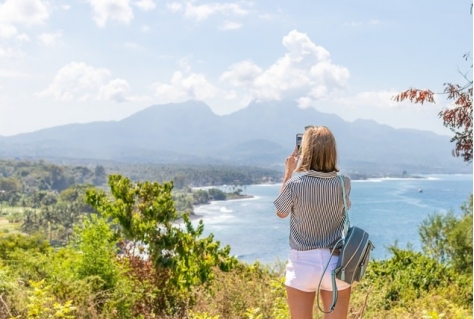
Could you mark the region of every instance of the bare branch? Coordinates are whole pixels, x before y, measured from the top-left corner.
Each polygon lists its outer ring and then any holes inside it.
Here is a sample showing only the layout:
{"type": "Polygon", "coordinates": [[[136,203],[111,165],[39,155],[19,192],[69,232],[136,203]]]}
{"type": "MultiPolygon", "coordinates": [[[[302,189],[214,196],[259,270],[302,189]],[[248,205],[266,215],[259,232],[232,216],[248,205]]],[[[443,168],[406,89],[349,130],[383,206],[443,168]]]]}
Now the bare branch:
{"type": "Polygon", "coordinates": [[[3,299],[3,295],[0,295],[0,301],[3,305],[3,307],[6,311],[10,317],[13,317],[12,313],[9,310],[8,306],[4,300],[3,299]]]}

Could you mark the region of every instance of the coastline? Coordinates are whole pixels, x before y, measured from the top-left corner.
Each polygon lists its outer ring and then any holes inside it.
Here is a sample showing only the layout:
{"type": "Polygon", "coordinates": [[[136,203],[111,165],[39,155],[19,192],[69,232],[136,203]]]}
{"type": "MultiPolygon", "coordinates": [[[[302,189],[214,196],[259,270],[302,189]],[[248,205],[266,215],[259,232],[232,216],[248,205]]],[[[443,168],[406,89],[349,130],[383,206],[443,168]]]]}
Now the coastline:
{"type": "MultiPolygon", "coordinates": [[[[352,206],[351,211],[351,222],[367,229],[371,235],[377,248],[371,254],[376,259],[385,259],[390,253],[383,247],[391,245],[397,240],[399,247],[403,247],[409,242],[419,249],[420,245],[417,225],[434,212],[445,213],[452,209],[456,216],[461,214],[459,206],[467,200],[472,190],[472,174],[425,175],[423,179],[409,180],[380,180],[383,185],[367,181],[358,182],[351,195],[352,206]],[[423,194],[418,193],[418,189],[423,189],[423,194]]],[[[213,201],[212,205],[197,207],[193,223],[197,224],[202,219],[205,227],[204,235],[211,233],[224,245],[230,245],[233,254],[239,255],[239,259],[251,263],[257,260],[263,263],[272,262],[286,257],[289,220],[275,217],[272,199],[277,193],[280,187],[266,183],[260,186],[256,185],[246,187],[246,193],[252,194],[255,198],[239,201],[213,201]]]]}
{"type": "Polygon", "coordinates": [[[201,215],[194,213],[194,209],[198,207],[209,205],[210,205],[214,202],[222,202],[238,200],[252,199],[256,197],[252,195],[243,194],[245,195],[239,195],[238,197],[234,197],[223,200],[213,200],[206,203],[201,204],[193,205],[193,211],[191,215],[190,213],[190,220],[195,220],[204,218],[203,217],[203,215],[201,215]]]}

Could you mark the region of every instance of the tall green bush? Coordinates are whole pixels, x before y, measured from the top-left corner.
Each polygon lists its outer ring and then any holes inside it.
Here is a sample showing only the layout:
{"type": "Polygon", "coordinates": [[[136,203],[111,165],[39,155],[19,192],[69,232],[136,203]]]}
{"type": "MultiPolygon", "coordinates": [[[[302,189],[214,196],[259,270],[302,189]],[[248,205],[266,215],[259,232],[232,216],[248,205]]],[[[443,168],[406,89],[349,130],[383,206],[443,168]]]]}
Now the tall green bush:
{"type": "Polygon", "coordinates": [[[100,278],[101,283],[99,289],[104,290],[112,289],[115,286],[118,279],[117,252],[117,238],[105,219],[93,214],[84,223],[84,228],[76,228],[77,236],[75,240],[75,244],[81,253],[77,269],[77,273],[80,279],[96,276],[100,278]]]}
{"type": "Polygon", "coordinates": [[[463,214],[458,218],[451,212],[445,214],[435,213],[422,222],[419,231],[424,252],[429,256],[443,263],[447,263],[453,267],[457,271],[466,274],[472,275],[473,267],[473,198],[471,193],[469,200],[461,206],[463,214]]]}
{"type": "Polygon", "coordinates": [[[231,247],[220,248],[220,243],[214,240],[213,235],[202,237],[204,227],[202,220],[195,229],[186,213],[179,221],[171,194],[173,183],[162,184],[147,182],[132,183],[130,179],[117,175],[109,175],[109,181],[112,197],[107,196],[105,192],[97,189],[90,189],[86,195],[86,200],[103,216],[111,218],[120,226],[117,230],[126,246],[136,247],[136,253],[151,261],[159,274],[166,274],[165,286],[160,289],[160,293],[169,296],[174,304],[169,311],[174,312],[189,308],[189,304],[193,299],[193,289],[203,284],[209,284],[213,277],[213,268],[216,266],[223,270],[230,270],[238,261],[229,255],[231,247]]]}

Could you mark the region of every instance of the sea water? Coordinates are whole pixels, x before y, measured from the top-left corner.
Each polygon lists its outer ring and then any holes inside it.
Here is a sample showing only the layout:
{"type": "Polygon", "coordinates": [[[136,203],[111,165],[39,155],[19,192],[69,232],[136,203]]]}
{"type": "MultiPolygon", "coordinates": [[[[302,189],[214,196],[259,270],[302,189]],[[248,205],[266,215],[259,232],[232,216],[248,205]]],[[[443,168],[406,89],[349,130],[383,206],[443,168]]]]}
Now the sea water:
{"type": "MultiPolygon", "coordinates": [[[[376,259],[385,259],[391,257],[386,247],[397,243],[397,247],[420,251],[419,225],[431,215],[437,213],[445,214],[450,211],[457,215],[462,214],[461,205],[467,202],[473,190],[473,175],[425,175],[419,178],[353,180],[351,194],[352,207],[349,214],[351,223],[366,230],[376,248],[372,251],[371,256],[376,259]]],[[[281,219],[276,216],[273,202],[280,192],[281,184],[251,185],[240,187],[244,193],[254,198],[223,201],[217,201],[195,208],[195,213],[200,217],[193,221],[203,220],[205,236],[212,233],[222,246],[230,245],[232,255],[236,255],[240,260],[250,263],[256,262],[269,263],[286,260],[288,253],[289,218],[281,219]]],[[[234,187],[218,187],[227,192],[233,191],[234,187]]]]}

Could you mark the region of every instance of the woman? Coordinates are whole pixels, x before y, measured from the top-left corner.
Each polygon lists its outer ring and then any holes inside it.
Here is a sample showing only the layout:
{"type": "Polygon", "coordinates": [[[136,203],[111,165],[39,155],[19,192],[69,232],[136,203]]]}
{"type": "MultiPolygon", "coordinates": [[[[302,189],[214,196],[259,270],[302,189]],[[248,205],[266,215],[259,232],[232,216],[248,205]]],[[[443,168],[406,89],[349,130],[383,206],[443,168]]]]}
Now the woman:
{"type": "MultiPolygon", "coordinates": [[[[332,288],[330,273],[335,267],[339,257],[335,255],[330,259],[331,250],[336,242],[341,238],[345,216],[341,182],[337,175],[337,155],[335,138],[327,127],[307,127],[302,140],[300,157],[297,149],[286,159],[284,180],[280,194],[274,202],[278,217],[283,218],[290,216],[290,229],[289,244],[291,249],[286,271],[286,278],[285,283],[287,291],[288,302],[292,319],[312,319],[314,300],[320,283],[320,296],[325,311],[329,311],[332,300],[332,288]],[[329,259],[330,263],[321,282],[321,277],[329,259]],[[302,174],[292,177],[294,170],[302,174]],[[301,155],[301,161],[297,169],[297,164],[301,155]]],[[[325,313],[324,318],[347,318],[351,289],[350,285],[337,279],[338,299],[333,313],[325,313]]],[[[350,178],[344,177],[347,205],[350,209],[350,178]]]]}

